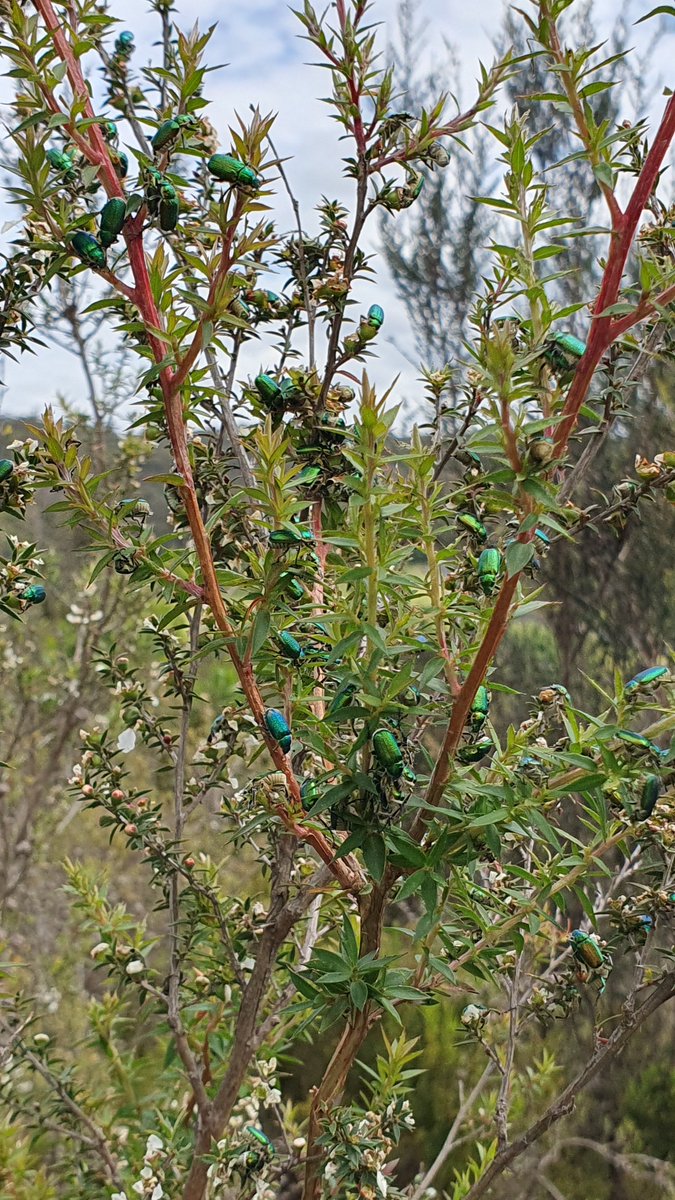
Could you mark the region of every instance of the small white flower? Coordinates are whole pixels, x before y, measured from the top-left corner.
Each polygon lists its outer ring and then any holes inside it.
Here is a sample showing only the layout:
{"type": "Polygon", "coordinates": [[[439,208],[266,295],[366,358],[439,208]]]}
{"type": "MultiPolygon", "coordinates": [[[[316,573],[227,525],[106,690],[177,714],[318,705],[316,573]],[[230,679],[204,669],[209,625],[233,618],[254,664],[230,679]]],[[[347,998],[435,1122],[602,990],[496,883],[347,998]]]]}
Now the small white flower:
{"type": "Polygon", "coordinates": [[[132,977],[141,973],[145,970],[145,964],[142,960],[134,959],[126,965],[126,973],[132,977]]]}
{"type": "Polygon", "coordinates": [[[386,1197],[388,1193],[388,1185],[386,1179],[380,1170],[378,1169],[376,1176],[376,1181],[378,1189],[382,1196],[386,1197]]]}
{"type": "Polygon", "coordinates": [[[145,1155],[146,1161],[163,1150],[163,1141],[157,1134],[150,1134],[147,1140],[145,1155]]]}
{"type": "Polygon", "coordinates": [[[145,1191],[144,1185],[142,1181],[139,1181],[132,1185],[132,1191],[136,1192],[139,1195],[143,1196],[145,1191]]]}
{"type": "Polygon", "coordinates": [[[117,741],[118,749],[123,753],[128,753],[134,750],[136,743],[136,734],[133,728],[125,728],[119,735],[117,741]]]}
{"type": "Polygon", "coordinates": [[[33,1040],[36,1045],[48,1045],[51,1039],[47,1034],[43,1033],[39,1033],[34,1035],[33,1040]]]}
{"type": "Polygon", "coordinates": [[[151,1194],[150,1200],[160,1200],[164,1195],[163,1187],[161,1183],[157,1183],[151,1194]]]}
{"type": "Polygon", "coordinates": [[[112,1194],[110,1200],[127,1200],[126,1194],[123,1192],[116,1192],[112,1194]]]}

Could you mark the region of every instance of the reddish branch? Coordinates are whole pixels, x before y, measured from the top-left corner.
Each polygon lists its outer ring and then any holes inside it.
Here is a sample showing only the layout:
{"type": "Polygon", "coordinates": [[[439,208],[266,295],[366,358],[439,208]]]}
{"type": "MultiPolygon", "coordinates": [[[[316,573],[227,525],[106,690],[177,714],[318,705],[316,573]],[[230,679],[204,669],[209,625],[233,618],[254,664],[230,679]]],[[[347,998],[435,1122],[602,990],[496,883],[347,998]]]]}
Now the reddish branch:
{"type": "MultiPolygon", "coordinates": [[[[227,638],[229,652],[248,703],[276,767],[284,773],[294,810],[301,811],[300,788],[288,758],[267,731],[264,721],[265,706],[250,664],[244,663],[236,649],[235,636],[220,590],[217,574],[192,475],[180,390],[183,381],[198,355],[202,344],[201,325],[187,353],[187,371],[184,361],[175,373],[168,364],[160,371],[159,379],[163,394],[168,432],[176,468],[184,481],[181,492],[204,582],[204,596],[220,630],[227,638]]],[[[137,219],[124,229],[134,283],[133,298],[143,320],[156,363],[161,364],[166,358],[164,343],[151,330],[163,330],[163,323],[153,296],[139,224],[137,219]]],[[[348,891],[358,890],[363,879],[354,859],[335,860],[333,848],[323,834],[300,825],[285,805],[277,805],[276,811],[288,830],[311,846],[329,867],[337,880],[348,891]]],[[[79,63],[56,15],[51,0],[33,0],[52,37],[57,52],[65,65],[75,98],[82,103],[85,117],[93,119],[95,115],[79,63]]],[[[89,161],[97,167],[108,196],[124,196],[99,125],[93,124],[87,128],[88,139],[78,135],[78,143],[89,161]]],[[[229,262],[234,226],[230,240],[226,245],[211,289],[213,293],[229,262]]]]}

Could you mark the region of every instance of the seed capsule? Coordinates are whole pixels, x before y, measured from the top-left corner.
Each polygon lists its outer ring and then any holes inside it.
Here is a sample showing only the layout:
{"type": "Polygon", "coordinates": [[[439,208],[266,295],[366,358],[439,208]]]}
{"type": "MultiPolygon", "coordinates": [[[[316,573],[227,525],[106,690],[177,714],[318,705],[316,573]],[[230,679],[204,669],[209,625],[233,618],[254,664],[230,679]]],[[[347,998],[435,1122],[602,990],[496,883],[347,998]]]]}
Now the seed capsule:
{"type": "Polygon", "coordinates": [[[14,465],[11,460],[1,459],[0,462],[0,483],[5,482],[13,473],[14,469],[14,465]]]}
{"type": "Polygon", "coordinates": [[[665,682],[669,674],[668,668],[664,666],[656,666],[644,670],[630,680],[625,686],[624,690],[627,695],[642,690],[647,690],[654,685],[665,682]]]}
{"type": "Polygon", "coordinates": [[[117,239],[122,230],[126,216],[126,208],[125,201],[119,198],[112,198],[106,202],[101,211],[99,218],[99,237],[101,245],[106,248],[112,245],[117,239]]]}
{"type": "Polygon", "coordinates": [[[470,710],[470,722],[473,730],[477,732],[481,729],[489,713],[490,699],[490,694],[487,688],[482,684],[477,691],[470,710]]]}
{"type": "Polygon", "coordinates": [[[457,757],[460,762],[464,764],[468,764],[477,762],[490,752],[494,747],[494,742],[490,739],[484,739],[476,743],[460,747],[457,752],[457,757]]]}
{"type": "Polygon", "coordinates": [[[286,631],[281,631],[277,638],[282,654],[295,662],[299,662],[303,660],[305,656],[302,647],[295,637],[286,631]]]}
{"type": "Polygon", "coordinates": [[[259,374],[254,381],[254,385],[260,396],[264,404],[271,410],[277,410],[284,407],[284,398],[282,390],[278,383],[268,375],[264,374],[259,374]]]}
{"type": "Polygon", "coordinates": [[[457,522],[465,528],[478,542],[483,543],[487,540],[488,535],[487,530],[483,523],[471,513],[461,512],[457,514],[457,522]]]}
{"type": "Polygon", "coordinates": [[[531,440],[528,444],[529,455],[533,462],[540,466],[545,465],[552,461],[555,453],[555,444],[553,438],[549,437],[539,437],[531,440]]]}
{"type": "Polygon", "coordinates": [[[477,568],[480,585],[485,595],[491,595],[495,586],[502,567],[502,555],[497,549],[491,548],[484,549],[479,558],[477,568]]]}
{"type": "Polygon", "coordinates": [[[104,269],[106,265],[106,258],[105,251],[96,238],[92,235],[83,231],[78,231],[71,237],[71,244],[74,252],[81,260],[94,269],[104,269]]]}
{"type": "Polygon", "coordinates": [[[282,528],[271,532],[269,538],[270,544],[275,548],[285,548],[301,544],[314,544],[314,537],[310,530],[297,528],[293,529],[282,528]]]}
{"type": "Polygon", "coordinates": [[[258,191],[262,185],[262,180],[252,168],[233,156],[225,154],[215,154],[207,161],[207,168],[218,180],[235,186],[258,191]]]}
{"type": "Polygon", "coordinates": [[[271,736],[276,740],[283,752],[287,754],[290,750],[292,742],[292,734],[284,716],[279,710],[271,708],[266,710],[264,719],[266,727],[271,736]]]}
{"type": "Polygon", "coordinates": [[[53,169],[63,173],[66,182],[73,182],[76,178],[76,173],[73,169],[74,160],[70,154],[62,152],[55,148],[51,148],[46,151],[46,157],[50,165],[53,169]]]}
{"type": "Polygon", "coordinates": [[[399,779],[403,773],[404,764],[400,747],[395,737],[389,730],[379,729],[373,735],[372,742],[374,756],[378,762],[393,779],[399,779]]]}
{"type": "Polygon", "coordinates": [[[662,787],[662,782],[659,776],[651,774],[646,777],[641,792],[640,806],[642,819],[648,819],[651,815],[657,803],[662,787]]]}
{"type": "Polygon", "coordinates": [[[591,969],[596,969],[602,966],[605,960],[601,949],[594,937],[577,929],[571,932],[569,941],[575,957],[591,969]]]}
{"type": "Polygon", "coordinates": [[[35,605],[43,603],[46,598],[46,589],[41,585],[29,585],[21,594],[21,599],[28,604],[35,605]]]}

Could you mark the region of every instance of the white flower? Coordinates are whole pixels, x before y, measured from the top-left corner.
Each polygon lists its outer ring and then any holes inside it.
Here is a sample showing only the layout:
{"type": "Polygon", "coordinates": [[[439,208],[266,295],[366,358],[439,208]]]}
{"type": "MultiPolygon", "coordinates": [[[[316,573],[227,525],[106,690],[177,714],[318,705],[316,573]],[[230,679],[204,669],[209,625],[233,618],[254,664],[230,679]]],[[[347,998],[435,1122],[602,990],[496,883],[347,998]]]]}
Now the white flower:
{"type": "Polygon", "coordinates": [[[135,748],[136,742],[136,734],[133,728],[125,728],[119,735],[117,741],[118,749],[123,753],[129,753],[135,748]]]}
{"type": "Polygon", "coordinates": [[[145,963],[139,959],[134,959],[126,965],[126,973],[131,976],[137,975],[141,973],[145,970],[145,963]]]}
{"type": "Polygon", "coordinates": [[[388,1185],[386,1180],[382,1172],[378,1169],[376,1176],[376,1181],[378,1189],[382,1195],[382,1196],[386,1197],[388,1193],[388,1185]]]}
{"type": "Polygon", "coordinates": [[[136,1192],[139,1195],[144,1195],[145,1189],[144,1185],[142,1181],[139,1181],[132,1185],[132,1191],[136,1192]]]}
{"type": "Polygon", "coordinates": [[[150,1200],[160,1200],[164,1195],[163,1187],[161,1183],[157,1183],[151,1194],[150,1200]]]}
{"type": "Polygon", "coordinates": [[[96,958],[107,951],[109,947],[107,943],[102,941],[98,943],[91,949],[89,953],[91,958],[96,958]]]}
{"type": "Polygon", "coordinates": [[[145,1157],[146,1161],[155,1156],[161,1151],[163,1150],[163,1141],[157,1134],[150,1134],[147,1140],[146,1146],[145,1157]]]}
{"type": "Polygon", "coordinates": [[[127,1200],[126,1193],[122,1192],[116,1192],[112,1194],[110,1200],[127,1200]]]}

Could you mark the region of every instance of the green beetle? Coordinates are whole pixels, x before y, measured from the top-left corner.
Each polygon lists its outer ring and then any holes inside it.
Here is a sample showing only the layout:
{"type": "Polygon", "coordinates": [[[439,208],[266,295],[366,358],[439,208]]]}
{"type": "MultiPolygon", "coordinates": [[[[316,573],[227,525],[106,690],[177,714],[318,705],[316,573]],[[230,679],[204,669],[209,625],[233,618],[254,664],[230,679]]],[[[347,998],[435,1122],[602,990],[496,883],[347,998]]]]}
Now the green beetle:
{"type": "Polygon", "coordinates": [[[374,756],[378,762],[393,779],[399,779],[403,773],[404,767],[401,749],[394,735],[388,729],[378,729],[373,735],[372,742],[374,756]]]}
{"type": "Polygon", "coordinates": [[[479,543],[484,543],[487,539],[488,534],[485,525],[476,517],[473,514],[465,512],[459,512],[456,517],[458,524],[462,525],[479,543]]]}
{"type": "Polygon", "coordinates": [[[103,207],[99,216],[99,239],[102,246],[106,249],[112,245],[117,239],[122,230],[126,217],[126,205],[124,200],[120,198],[110,198],[103,207]]]}
{"type": "Polygon", "coordinates": [[[326,711],[326,718],[330,719],[334,719],[345,709],[350,707],[353,698],[358,689],[356,684],[352,683],[347,683],[341,687],[330,702],[326,711]]]}
{"type": "Polygon", "coordinates": [[[270,533],[269,539],[270,545],[277,549],[283,549],[303,544],[310,545],[314,544],[314,537],[310,530],[306,529],[294,528],[292,529],[285,528],[275,530],[270,533]]]}
{"type": "Polygon", "coordinates": [[[641,790],[640,807],[641,815],[643,819],[648,819],[651,815],[657,803],[662,787],[662,782],[659,776],[651,774],[646,777],[641,790]]]}
{"type": "Polygon", "coordinates": [[[300,791],[302,802],[305,809],[311,808],[319,796],[319,790],[314,779],[308,777],[303,782],[301,786],[300,791]]]}
{"type": "Polygon", "coordinates": [[[107,143],[115,144],[118,139],[118,129],[117,125],[114,121],[110,120],[102,123],[100,127],[102,134],[107,143]]]}
{"type": "Polygon", "coordinates": [[[293,598],[299,601],[305,598],[305,589],[302,583],[293,575],[289,572],[283,572],[280,577],[280,582],[282,586],[289,594],[293,598]]]}
{"type": "Polygon", "coordinates": [[[177,117],[168,119],[161,123],[151,140],[151,144],[155,153],[173,144],[182,132],[186,129],[196,124],[195,118],[187,115],[182,115],[177,117]]]}
{"type": "Polygon", "coordinates": [[[129,166],[129,159],[125,152],[115,150],[111,147],[110,154],[111,159],[116,175],[120,180],[124,180],[128,172],[129,166]]]}
{"type": "Polygon", "coordinates": [[[457,757],[460,762],[464,764],[469,764],[477,762],[488,754],[494,747],[494,742],[490,739],[484,739],[476,743],[460,747],[457,752],[457,757]]]}
{"type": "Polygon", "coordinates": [[[282,751],[286,754],[290,751],[292,743],[292,735],[291,730],[283,714],[277,709],[271,708],[266,710],[264,718],[265,725],[270,735],[279,745],[282,751]]]}
{"type": "Polygon", "coordinates": [[[21,600],[30,605],[37,605],[44,602],[47,594],[44,586],[38,584],[28,586],[21,594],[21,600]]]}
{"type": "Polygon", "coordinates": [[[476,733],[480,730],[488,717],[490,702],[490,694],[488,690],[484,685],[480,685],[473,700],[470,711],[470,723],[472,728],[476,733]]]}
{"type": "Polygon", "coordinates": [[[219,735],[225,724],[225,716],[221,712],[214,720],[212,724],[207,738],[207,742],[209,745],[218,739],[219,735]]]}
{"type": "Polygon", "coordinates": [[[71,237],[71,245],[74,252],[81,260],[93,269],[103,270],[106,266],[106,257],[105,250],[94,236],[84,231],[78,231],[71,237]]]}
{"type": "Polygon", "coordinates": [[[254,385],[264,404],[271,410],[277,410],[284,407],[284,395],[281,388],[277,382],[265,373],[257,375],[254,381],[254,385]]]}
{"type": "Polygon", "coordinates": [[[55,148],[51,148],[46,151],[45,157],[53,169],[62,173],[66,182],[70,183],[74,182],[77,176],[74,168],[74,159],[72,155],[66,152],[62,152],[55,148]]]}
{"type": "Polygon", "coordinates": [[[303,660],[305,655],[301,645],[294,636],[286,631],[282,631],[278,634],[277,638],[282,654],[286,657],[295,662],[299,662],[303,660]]]}
{"type": "Polygon", "coordinates": [[[625,686],[624,691],[626,695],[630,695],[636,692],[644,690],[646,691],[665,682],[669,674],[668,668],[664,666],[657,666],[645,669],[630,680],[625,686]]]}
{"type": "Polygon", "coordinates": [[[178,221],[179,211],[179,204],[177,196],[166,198],[162,196],[160,199],[158,212],[160,229],[164,232],[172,232],[176,227],[178,221]]]}
{"type": "Polygon", "coordinates": [[[367,315],[367,320],[370,325],[378,329],[382,326],[384,319],[384,311],[381,306],[374,304],[369,309],[367,315]]]}
{"type": "Polygon", "coordinates": [[[574,371],[578,362],[586,351],[586,344],[575,336],[567,332],[557,332],[550,335],[544,345],[542,353],[545,360],[557,374],[562,374],[574,371]]]}
{"type": "Polygon", "coordinates": [[[262,185],[262,181],[253,168],[231,155],[218,153],[212,156],[207,163],[207,168],[212,175],[220,181],[245,190],[259,191],[262,185]]]}
{"type": "Polygon", "coordinates": [[[0,483],[5,482],[13,473],[14,469],[14,465],[11,460],[3,459],[0,462],[0,483]]]}
{"type": "Polygon", "coordinates": [[[538,544],[540,549],[542,552],[550,548],[551,540],[546,532],[536,527],[535,532],[535,539],[538,544]]]}
{"type": "Polygon", "coordinates": [[[575,928],[570,934],[569,943],[576,959],[593,970],[600,968],[605,962],[605,957],[597,941],[593,936],[575,928]]]}
{"type": "Polygon", "coordinates": [[[645,736],[629,730],[619,730],[616,735],[621,741],[638,749],[652,753],[661,754],[660,748],[645,736]]]}
{"type": "Polygon", "coordinates": [[[299,473],[296,478],[295,482],[302,487],[308,487],[313,485],[320,477],[322,473],[320,467],[306,466],[299,473]]]}
{"type": "Polygon", "coordinates": [[[485,595],[491,595],[496,585],[498,577],[501,571],[503,559],[500,551],[494,548],[485,548],[478,559],[477,570],[480,585],[485,595]]]}
{"type": "Polygon", "coordinates": [[[123,58],[128,58],[134,52],[134,36],[133,32],[127,30],[121,32],[115,41],[114,46],[114,51],[117,56],[123,58]]]}
{"type": "Polygon", "coordinates": [[[416,175],[411,183],[402,186],[385,188],[379,197],[379,202],[390,212],[396,212],[409,208],[420,195],[424,182],[423,175],[416,175]]]}

